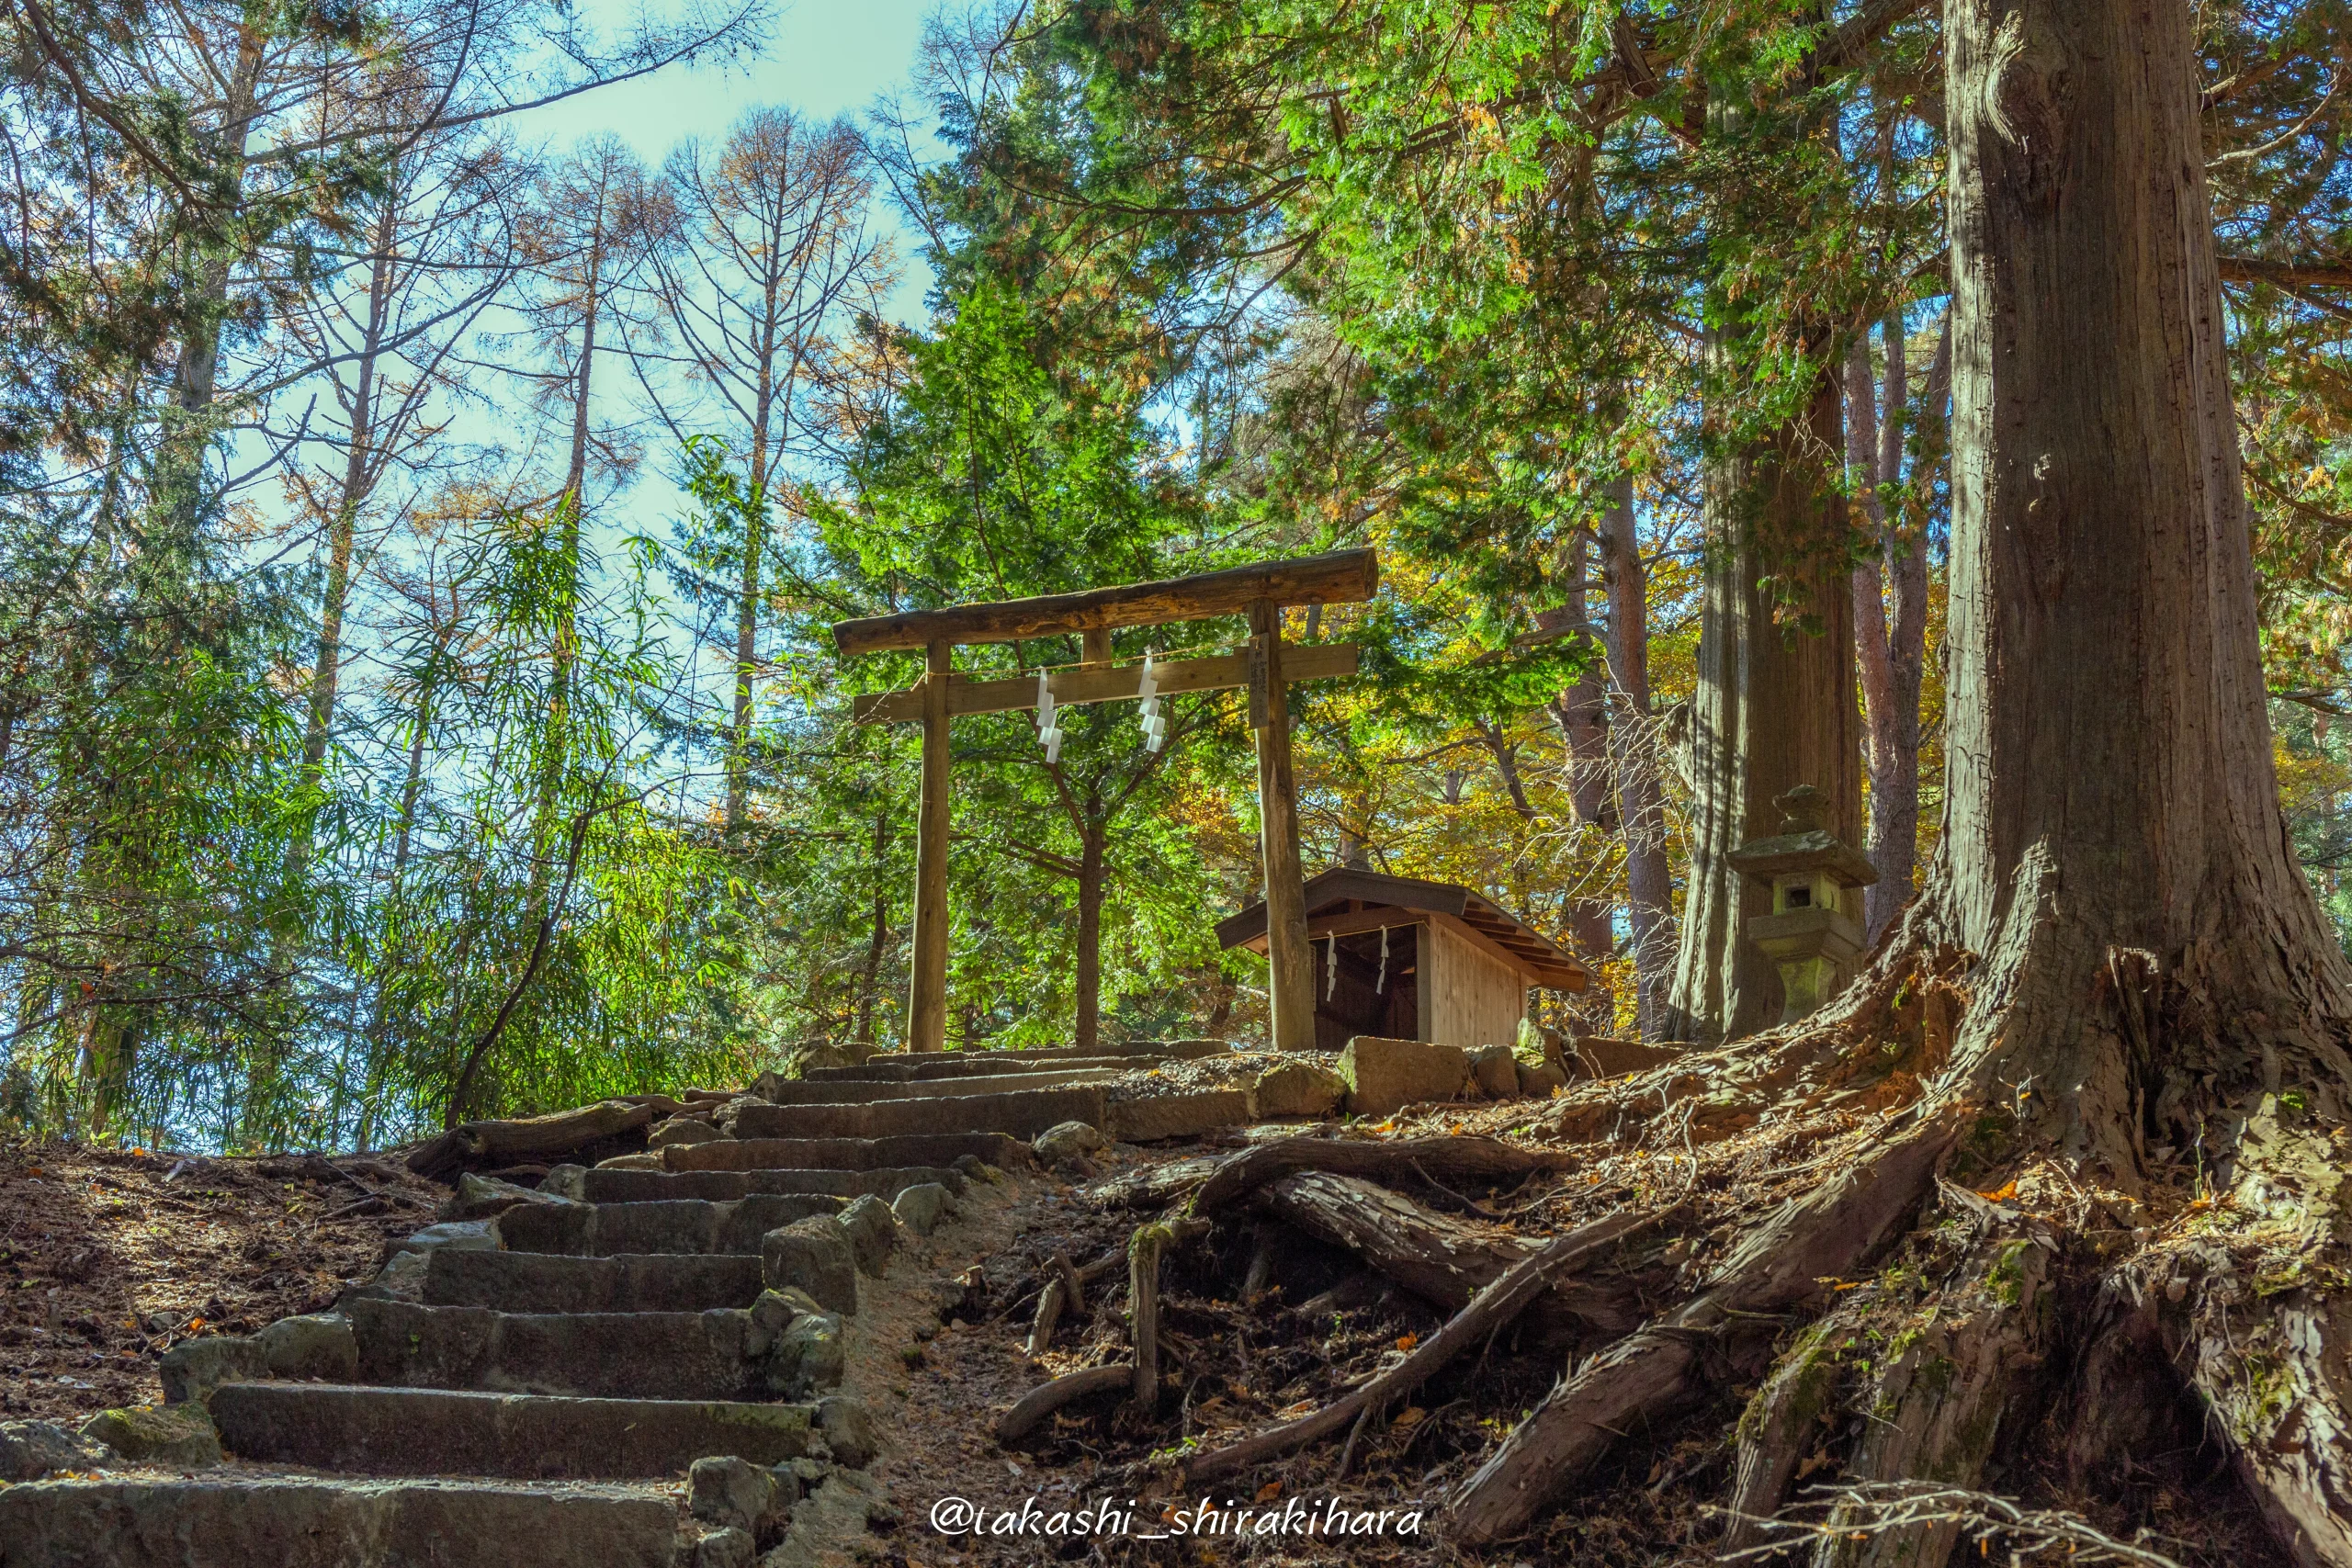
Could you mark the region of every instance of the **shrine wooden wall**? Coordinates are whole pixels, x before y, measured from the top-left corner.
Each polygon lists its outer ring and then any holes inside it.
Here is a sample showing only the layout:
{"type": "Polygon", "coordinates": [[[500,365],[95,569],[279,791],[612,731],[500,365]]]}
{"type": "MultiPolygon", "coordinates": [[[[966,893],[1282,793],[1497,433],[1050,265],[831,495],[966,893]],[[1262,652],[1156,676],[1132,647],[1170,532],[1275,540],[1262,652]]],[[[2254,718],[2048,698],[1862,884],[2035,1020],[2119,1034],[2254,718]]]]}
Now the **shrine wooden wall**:
{"type": "Polygon", "coordinates": [[[1528,987],[1524,975],[1457,925],[1440,917],[1424,927],[1418,975],[1421,1028],[1419,1037],[1436,1043],[1469,1048],[1486,1044],[1515,1044],[1520,1022],[1526,1013],[1528,987]]]}

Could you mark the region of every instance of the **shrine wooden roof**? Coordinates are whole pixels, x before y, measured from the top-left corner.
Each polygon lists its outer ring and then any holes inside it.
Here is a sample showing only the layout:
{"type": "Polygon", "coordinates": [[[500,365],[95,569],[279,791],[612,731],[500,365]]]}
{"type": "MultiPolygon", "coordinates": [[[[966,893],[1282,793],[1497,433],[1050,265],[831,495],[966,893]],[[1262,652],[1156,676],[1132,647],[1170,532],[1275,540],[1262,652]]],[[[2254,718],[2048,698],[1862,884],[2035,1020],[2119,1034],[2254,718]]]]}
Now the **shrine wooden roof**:
{"type": "MultiPolygon", "coordinates": [[[[1357,868],[1335,867],[1306,879],[1303,887],[1308,921],[1347,908],[1351,902],[1372,908],[1393,908],[1448,917],[1461,921],[1516,961],[1537,987],[1580,991],[1589,983],[1589,970],[1553,942],[1466,886],[1388,875],[1357,868]]],[[[1216,930],[1221,947],[1228,949],[1261,941],[1267,931],[1267,908],[1261,898],[1219,922],[1216,930]]]]}

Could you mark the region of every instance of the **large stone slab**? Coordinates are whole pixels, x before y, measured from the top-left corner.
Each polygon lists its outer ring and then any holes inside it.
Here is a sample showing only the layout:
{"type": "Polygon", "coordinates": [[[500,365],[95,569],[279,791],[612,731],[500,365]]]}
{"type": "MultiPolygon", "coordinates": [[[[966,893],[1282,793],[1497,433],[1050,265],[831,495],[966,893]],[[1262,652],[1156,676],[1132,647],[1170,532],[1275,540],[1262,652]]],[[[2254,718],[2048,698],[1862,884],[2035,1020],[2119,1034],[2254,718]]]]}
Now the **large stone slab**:
{"type": "Polygon", "coordinates": [[[951,1168],[966,1155],[1001,1168],[1018,1168],[1029,1164],[1026,1138],[986,1131],[903,1136],[825,1138],[746,1136],[733,1141],[665,1149],[663,1165],[670,1173],[708,1170],[868,1170],[904,1167],[951,1168]]]}
{"type": "Polygon", "coordinates": [[[542,1314],[509,1314],[471,1307],[437,1307],[391,1301],[353,1302],[350,1312],[359,1348],[359,1381],[390,1386],[633,1398],[706,1400],[757,1399],[768,1392],[763,1364],[751,1356],[751,1322],[747,1312],[542,1314]]]}
{"type": "Polygon", "coordinates": [[[1230,1089],[1155,1097],[1115,1103],[1110,1109],[1109,1132],[1114,1138],[1133,1144],[1201,1135],[1218,1129],[1247,1124],[1256,1118],[1249,1091],[1230,1089]]]}
{"type": "MultiPolygon", "coordinates": [[[[966,1094],[857,1105],[768,1105],[739,1101],[729,1109],[729,1131],[737,1139],[787,1138],[867,1138],[981,1132],[1027,1138],[1063,1121],[1079,1120],[1101,1126],[1105,1106],[1104,1092],[1098,1087],[1071,1087],[996,1094],[966,1094]]],[[[664,1150],[665,1156],[695,1154],[724,1145],[710,1144],[664,1150]]],[[[664,1158],[669,1168],[695,1168],[672,1163],[664,1158]]]]}
{"type": "Polygon", "coordinates": [[[704,1170],[652,1172],[567,1167],[550,1173],[548,1181],[561,1180],[570,1194],[597,1204],[687,1200],[726,1201],[754,1194],[808,1194],[833,1196],[847,1200],[870,1194],[889,1201],[908,1187],[933,1184],[947,1186],[952,1193],[962,1195],[966,1178],[953,1168],[915,1166],[872,1169],[810,1169],[704,1170]]]}
{"type": "Polygon", "coordinates": [[[842,1083],[920,1082],[1053,1070],[1110,1069],[1121,1072],[1135,1070],[1138,1059],[1118,1055],[1071,1055],[1057,1051],[1034,1053],[954,1053],[878,1056],[861,1066],[809,1069],[799,1081],[842,1083]]]}
{"type": "Polygon", "coordinates": [[[803,1218],[837,1214],[847,1200],[826,1194],[761,1194],[726,1201],[692,1200],[516,1208],[499,1217],[500,1235],[507,1250],[588,1257],[626,1254],[758,1253],[760,1237],[770,1230],[803,1218]]]}
{"type": "Polygon", "coordinates": [[[1687,1054],[1682,1048],[1647,1044],[1642,1042],[1589,1035],[1572,1043],[1564,1056],[1564,1065],[1579,1071],[1579,1076],[1603,1078],[1638,1072],[1669,1064],[1687,1054]]]}
{"type": "Polygon", "coordinates": [[[1453,1100],[1462,1093],[1469,1077],[1468,1057],[1461,1048],[1422,1042],[1357,1036],[1342,1051],[1337,1070],[1349,1086],[1347,1109],[1353,1114],[1385,1117],[1411,1103],[1453,1100]]]}
{"type": "Polygon", "coordinates": [[[576,1487],[553,1492],[486,1483],[435,1481],[378,1482],[248,1476],[231,1479],[50,1481],[0,1489],[0,1568],[681,1568],[675,1506],[667,1495],[646,1490],[576,1487]]]}
{"type": "Polygon", "coordinates": [[[1311,1062],[1292,1061],[1269,1068],[1259,1076],[1251,1089],[1257,1114],[1261,1118],[1325,1117],[1338,1110],[1347,1095],[1349,1085],[1337,1073],[1311,1062]]]}
{"type": "Polygon", "coordinates": [[[778,1105],[846,1105],[974,1095],[1012,1093],[1108,1082],[1133,1069],[1130,1064],[1069,1069],[998,1072],[908,1079],[786,1081],[770,1084],[761,1098],[778,1105]]]}
{"type": "Polygon", "coordinates": [[[241,1459],[372,1475],[469,1474],[534,1479],[618,1479],[670,1477],[705,1456],[729,1455],[769,1465],[807,1452],[814,1416],[808,1404],[686,1400],[586,1398],[435,1390],[259,1382],[227,1385],[212,1396],[211,1413],[227,1449],[241,1459]]]}
{"type": "Polygon", "coordinates": [[[484,1307],[509,1313],[571,1313],[699,1312],[712,1308],[749,1308],[763,1288],[758,1253],[665,1254],[583,1257],[522,1251],[440,1253],[429,1261],[421,1293],[423,1305],[484,1307]]]}

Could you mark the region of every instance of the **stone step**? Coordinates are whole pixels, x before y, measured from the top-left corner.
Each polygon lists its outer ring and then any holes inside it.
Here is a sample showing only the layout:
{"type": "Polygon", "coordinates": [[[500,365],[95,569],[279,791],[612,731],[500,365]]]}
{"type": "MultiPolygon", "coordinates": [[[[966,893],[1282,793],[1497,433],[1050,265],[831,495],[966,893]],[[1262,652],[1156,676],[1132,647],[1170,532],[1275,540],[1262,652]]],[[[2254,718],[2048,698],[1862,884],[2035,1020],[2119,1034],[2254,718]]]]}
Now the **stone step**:
{"type": "Polygon", "coordinates": [[[1012,1093],[1110,1082],[1148,1062],[1101,1067],[1084,1067],[1047,1071],[1007,1071],[909,1079],[834,1079],[773,1082],[765,1086],[761,1098],[777,1105],[858,1105],[891,1101],[922,1100],[954,1096],[1012,1093]]]}
{"type": "Polygon", "coordinates": [[[878,1057],[860,1066],[806,1069],[800,1081],[809,1083],[911,1082],[1053,1070],[1089,1070],[1134,1071],[1155,1065],[1163,1058],[1118,1055],[1094,1055],[1063,1057],[1057,1053],[955,1053],[878,1057]]]}
{"type": "Polygon", "coordinates": [[[571,1256],[527,1251],[460,1251],[440,1247],[429,1254],[420,1292],[423,1305],[491,1308],[501,1312],[548,1314],[695,1313],[713,1308],[750,1308],[763,1289],[759,1255],[725,1253],[571,1256]]]}
{"type": "MultiPolygon", "coordinates": [[[[691,1199],[722,1201],[764,1193],[828,1195],[848,1199],[869,1194],[891,1202],[905,1188],[936,1183],[959,1198],[969,1185],[963,1173],[951,1168],[911,1167],[868,1170],[794,1169],[706,1170],[674,1172],[568,1167],[551,1173],[540,1189],[599,1204],[639,1203],[691,1199]]],[[[711,1144],[701,1147],[740,1146],[711,1144]]]]}
{"type": "Polygon", "coordinates": [[[1100,1127],[1104,1115],[1105,1093],[1096,1087],[1073,1087],[991,1094],[966,1094],[854,1105],[777,1105],[737,1101],[723,1125],[738,1140],[774,1138],[875,1138],[933,1134],[992,1132],[1024,1140],[1063,1122],[1078,1121],[1100,1127]]]}
{"type": "Polygon", "coordinates": [[[0,1562],[6,1568],[683,1568],[676,1502],[654,1488],[570,1483],[555,1488],[453,1481],[347,1481],[300,1476],[241,1474],[232,1467],[187,1479],[111,1478],[51,1481],[0,1488],[0,1562]]]}
{"type": "Polygon", "coordinates": [[[837,1214],[847,1203],[843,1197],[819,1193],[757,1193],[730,1201],[684,1200],[609,1203],[528,1203],[508,1210],[493,1223],[503,1247],[509,1251],[583,1257],[707,1253],[757,1255],[764,1233],[807,1217],[837,1214]]]}
{"type": "MultiPolygon", "coordinates": [[[[1067,1047],[1007,1050],[960,1050],[932,1053],[896,1052],[878,1055],[854,1066],[807,1068],[801,1077],[804,1081],[908,1067],[922,1069],[923,1073],[944,1071],[998,1071],[1032,1066],[1119,1066],[1130,1068],[1167,1060],[1193,1060],[1227,1054],[1235,1048],[1226,1040],[1133,1041],[1100,1044],[1089,1049],[1067,1047]]],[[[756,1080],[753,1092],[761,1092],[759,1086],[783,1081],[779,1075],[766,1072],[756,1080]]]]}
{"type": "Polygon", "coordinates": [[[764,1365],[752,1358],[752,1326],[747,1312],[594,1314],[512,1314],[474,1307],[432,1306],[396,1301],[362,1299],[347,1304],[358,1354],[358,1382],[390,1386],[633,1399],[757,1400],[769,1394],[764,1365]]]}
{"type": "Polygon", "coordinates": [[[671,1477],[703,1457],[731,1456],[764,1465],[800,1456],[808,1450],[815,1414],[810,1404],[650,1399],[585,1398],[326,1384],[254,1382],[225,1384],[209,1401],[212,1417],[226,1450],[245,1460],[369,1475],[470,1475],[538,1479],[597,1480],[671,1477]]]}
{"type": "Polygon", "coordinates": [[[951,1167],[967,1156],[1003,1168],[1024,1168],[1031,1161],[1026,1140],[993,1132],[875,1137],[772,1137],[741,1134],[735,1139],[688,1145],[674,1145],[662,1151],[664,1167],[670,1172],[709,1170],[871,1170],[893,1168],[951,1167]]]}

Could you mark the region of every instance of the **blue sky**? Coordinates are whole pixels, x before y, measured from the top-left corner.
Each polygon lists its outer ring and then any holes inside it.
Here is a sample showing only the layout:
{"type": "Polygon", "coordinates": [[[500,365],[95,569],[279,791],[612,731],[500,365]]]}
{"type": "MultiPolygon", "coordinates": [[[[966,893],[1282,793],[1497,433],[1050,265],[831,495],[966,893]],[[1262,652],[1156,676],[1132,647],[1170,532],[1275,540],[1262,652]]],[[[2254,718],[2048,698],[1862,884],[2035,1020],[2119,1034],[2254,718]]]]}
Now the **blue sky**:
{"type": "MultiPolygon", "coordinates": [[[[569,100],[511,121],[518,136],[560,145],[606,130],[628,142],[649,164],[657,164],[677,142],[690,135],[716,140],[746,108],[780,103],[818,119],[844,114],[860,119],[876,98],[907,84],[925,21],[940,0],[800,0],[786,5],[757,60],[732,70],[675,68],[569,100]]],[[[919,319],[929,277],[903,243],[909,275],[898,296],[894,313],[911,324],[919,319]]],[[[633,6],[608,0],[584,0],[583,15],[611,33],[622,31],[633,6]]]]}

